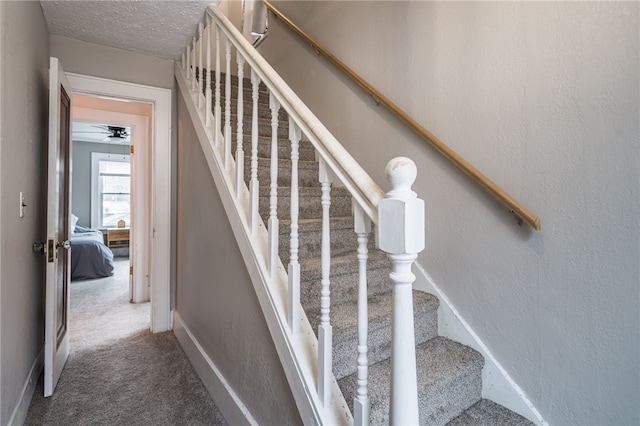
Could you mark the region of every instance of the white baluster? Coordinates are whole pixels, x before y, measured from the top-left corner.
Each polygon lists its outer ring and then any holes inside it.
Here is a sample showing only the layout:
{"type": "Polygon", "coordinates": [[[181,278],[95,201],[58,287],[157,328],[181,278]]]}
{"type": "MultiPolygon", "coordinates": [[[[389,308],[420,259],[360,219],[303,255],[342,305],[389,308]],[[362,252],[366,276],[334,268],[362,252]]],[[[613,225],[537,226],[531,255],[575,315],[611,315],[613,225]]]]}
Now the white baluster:
{"type": "Polygon", "coordinates": [[[369,420],[370,402],[369,402],[367,386],[368,382],[368,346],[367,342],[368,334],[368,311],[367,272],[368,248],[368,236],[371,231],[371,220],[357,203],[354,203],[354,229],[357,235],[358,246],[357,255],[359,266],[358,299],[358,331],[357,384],[356,393],[354,397],[354,425],[369,425],[369,420]]]}
{"type": "Polygon", "coordinates": [[[198,25],[199,40],[198,45],[198,67],[199,65],[198,74],[198,98],[197,96],[198,104],[198,108],[202,109],[203,105],[204,84],[203,75],[203,24],[200,22],[198,25]]]}
{"type": "Polygon", "coordinates": [[[392,336],[390,424],[418,424],[419,420],[417,386],[412,285],[415,277],[410,268],[420,252],[425,248],[424,223],[424,202],[410,189],[418,172],[412,160],[400,156],[391,160],[384,169],[393,188],[379,204],[378,209],[379,222],[378,227],[378,240],[379,248],[387,253],[393,265],[393,269],[390,277],[394,283],[393,292],[393,303],[392,336]]]}
{"type": "Polygon", "coordinates": [[[220,138],[222,130],[221,127],[221,98],[220,79],[221,75],[220,70],[220,30],[217,24],[215,29],[216,39],[215,81],[215,104],[214,108],[215,128],[215,146],[219,147],[221,142],[220,138]]]}
{"type": "Polygon", "coordinates": [[[190,83],[191,81],[192,70],[191,69],[191,64],[190,57],[191,59],[190,49],[188,45],[186,48],[186,55],[185,53],[186,59],[186,74],[187,82],[190,83]]]}
{"type": "Polygon", "coordinates": [[[257,232],[259,219],[259,194],[258,169],[258,109],[259,89],[260,79],[254,69],[251,70],[252,94],[253,103],[252,107],[252,122],[251,145],[251,171],[250,192],[251,196],[250,201],[250,217],[251,231],[254,236],[257,232]]]}
{"type": "Polygon", "coordinates": [[[291,142],[291,183],[290,208],[291,214],[290,256],[290,261],[288,267],[289,291],[289,297],[288,322],[292,333],[296,333],[300,331],[301,312],[300,297],[300,267],[298,259],[299,244],[298,229],[299,204],[298,179],[299,142],[301,138],[301,131],[291,117],[289,117],[289,138],[291,142]]]}
{"type": "Polygon", "coordinates": [[[277,189],[278,167],[278,114],[280,107],[279,102],[271,92],[269,100],[272,118],[271,120],[272,130],[271,153],[270,178],[270,211],[268,223],[269,253],[269,270],[272,279],[275,279],[278,260],[278,242],[279,224],[277,216],[277,189]]]}
{"type": "Polygon", "coordinates": [[[211,21],[209,17],[207,17],[207,22],[205,38],[206,38],[206,59],[205,100],[205,124],[207,128],[211,127],[212,94],[211,85],[211,21]]]}
{"type": "Polygon", "coordinates": [[[226,170],[230,170],[231,158],[231,126],[230,122],[231,106],[231,41],[227,36],[226,41],[226,64],[225,87],[225,117],[224,140],[224,166],[226,170]]]}
{"type": "Polygon", "coordinates": [[[192,66],[191,90],[193,92],[197,91],[196,90],[196,82],[197,82],[195,73],[196,71],[196,57],[195,59],[196,51],[196,37],[194,36],[193,35],[192,42],[191,60],[192,66]]]}
{"type": "Polygon", "coordinates": [[[322,194],[321,202],[322,206],[322,231],[321,254],[321,311],[320,324],[318,328],[318,391],[319,397],[325,406],[330,402],[331,398],[332,364],[332,327],[330,323],[330,266],[331,262],[330,249],[330,216],[329,211],[331,202],[330,193],[333,176],[331,171],[324,160],[320,159],[319,164],[319,179],[321,184],[322,194]]]}
{"type": "Polygon", "coordinates": [[[243,105],[244,65],[244,59],[241,54],[237,51],[238,81],[237,110],[237,135],[236,158],[236,194],[239,199],[242,193],[241,189],[244,187],[244,160],[243,139],[244,137],[243,128],[244,114],[243,105]]]}

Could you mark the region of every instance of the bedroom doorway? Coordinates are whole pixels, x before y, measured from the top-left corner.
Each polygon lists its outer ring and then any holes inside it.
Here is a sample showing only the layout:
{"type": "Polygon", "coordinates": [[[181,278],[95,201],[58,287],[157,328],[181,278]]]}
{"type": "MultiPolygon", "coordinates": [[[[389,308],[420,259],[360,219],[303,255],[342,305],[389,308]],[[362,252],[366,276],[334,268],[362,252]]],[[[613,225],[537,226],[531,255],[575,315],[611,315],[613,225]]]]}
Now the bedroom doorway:
{"type": "MultiPolygon", "coordinates": [[[[129,258],[129,302],[141,303],[150,301],[150,269],[149,260],[151,225],[147,219],[150,215],[150,140],[153,111],[151,104],[78,94],[74,94],[72,111],[73,169],[72,208],[82,231],[87,227],[100,232],[106,246],[104,256],[112,254],[122,267],[122,258],[129,258]]],[[[108,276],[110,272],[99,268],[108,269],[113,263],[112,259],[101,258],[100,250],[95,248],[91,251],[98,254],[93,257],[85,255],[81,263],[76,252],[77,265],[72,264],[72,271],[78,273],[81,278],[97,278],[108,276]]]]}
{"type": "MultiPolygon", "coordinates": [[[[149,211],[148,216],[141,218],[149,224],[150,234],[147,239],[149,249],[146,253],[149,269],[151,317],[151,332],[156,333],[171,330],[173,326],[173,313],[171,309],[172,247],[172,190],[171,185],[172,167],[171,124],[173,120],[171,89],[155,87],[84,75],[67,73],[67,78],[71,84],[73,93],[90,96],[100,99],[118,100],[124,102],[151,104],[152,114],[149,152],[140,156],[136,145],[134,155],[134,167],[137,159],[146,158],[149,172],[149,211]]],[[[136,262],[134,260],[134,275],[136,272],[136,262]]]]}

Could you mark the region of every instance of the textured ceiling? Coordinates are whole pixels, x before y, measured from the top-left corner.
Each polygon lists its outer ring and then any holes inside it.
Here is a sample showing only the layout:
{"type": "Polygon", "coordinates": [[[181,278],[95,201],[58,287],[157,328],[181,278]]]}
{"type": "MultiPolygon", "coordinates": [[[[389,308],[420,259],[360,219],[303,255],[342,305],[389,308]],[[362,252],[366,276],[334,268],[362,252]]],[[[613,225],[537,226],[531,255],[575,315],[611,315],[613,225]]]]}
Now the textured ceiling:
{"type": "Polygon", "coordinates": [[[179,59],[184,48],[191,40],[196,31],[198,22],[203,21],[206,5],[219,2],[210,0],[136,1],[128,0],[106,1],[95,0],[91,1],[65,1],[44,0],[40,2],[47,24],[49,33],[107,46],[167,59],[179,59]]]}

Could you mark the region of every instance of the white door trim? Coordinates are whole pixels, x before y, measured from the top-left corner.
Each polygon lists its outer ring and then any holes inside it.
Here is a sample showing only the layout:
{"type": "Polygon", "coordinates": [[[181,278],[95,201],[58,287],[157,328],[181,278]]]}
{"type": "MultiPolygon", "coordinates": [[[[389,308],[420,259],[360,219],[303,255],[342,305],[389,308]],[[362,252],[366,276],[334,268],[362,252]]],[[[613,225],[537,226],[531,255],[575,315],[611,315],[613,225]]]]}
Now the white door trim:
{"type": "Polygon", "coordinates": [[[151,233],[150,274],[149,281],[151,285],[151,331],[155,333],[172,330],[172,315],[170,303],[171,250],[171,90],[71,73],[66,73],[74,93],[153,103],[153,126],[151,138],[151,233]]]}

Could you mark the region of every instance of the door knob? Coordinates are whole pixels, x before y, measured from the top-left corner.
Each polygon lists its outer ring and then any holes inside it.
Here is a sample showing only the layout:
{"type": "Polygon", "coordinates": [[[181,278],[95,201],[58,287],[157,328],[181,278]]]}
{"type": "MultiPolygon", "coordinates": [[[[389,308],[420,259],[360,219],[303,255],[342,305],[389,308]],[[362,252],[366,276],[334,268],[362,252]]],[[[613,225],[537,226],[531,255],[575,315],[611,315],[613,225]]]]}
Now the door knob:
{"type": "Polygon", "coordinates": [[[70,245],[70,241],[68,240],[64,241],[58,241],[56,244],[56,248],[63,248],[67,250],[69,250],[71,246],[70,245]]]}

